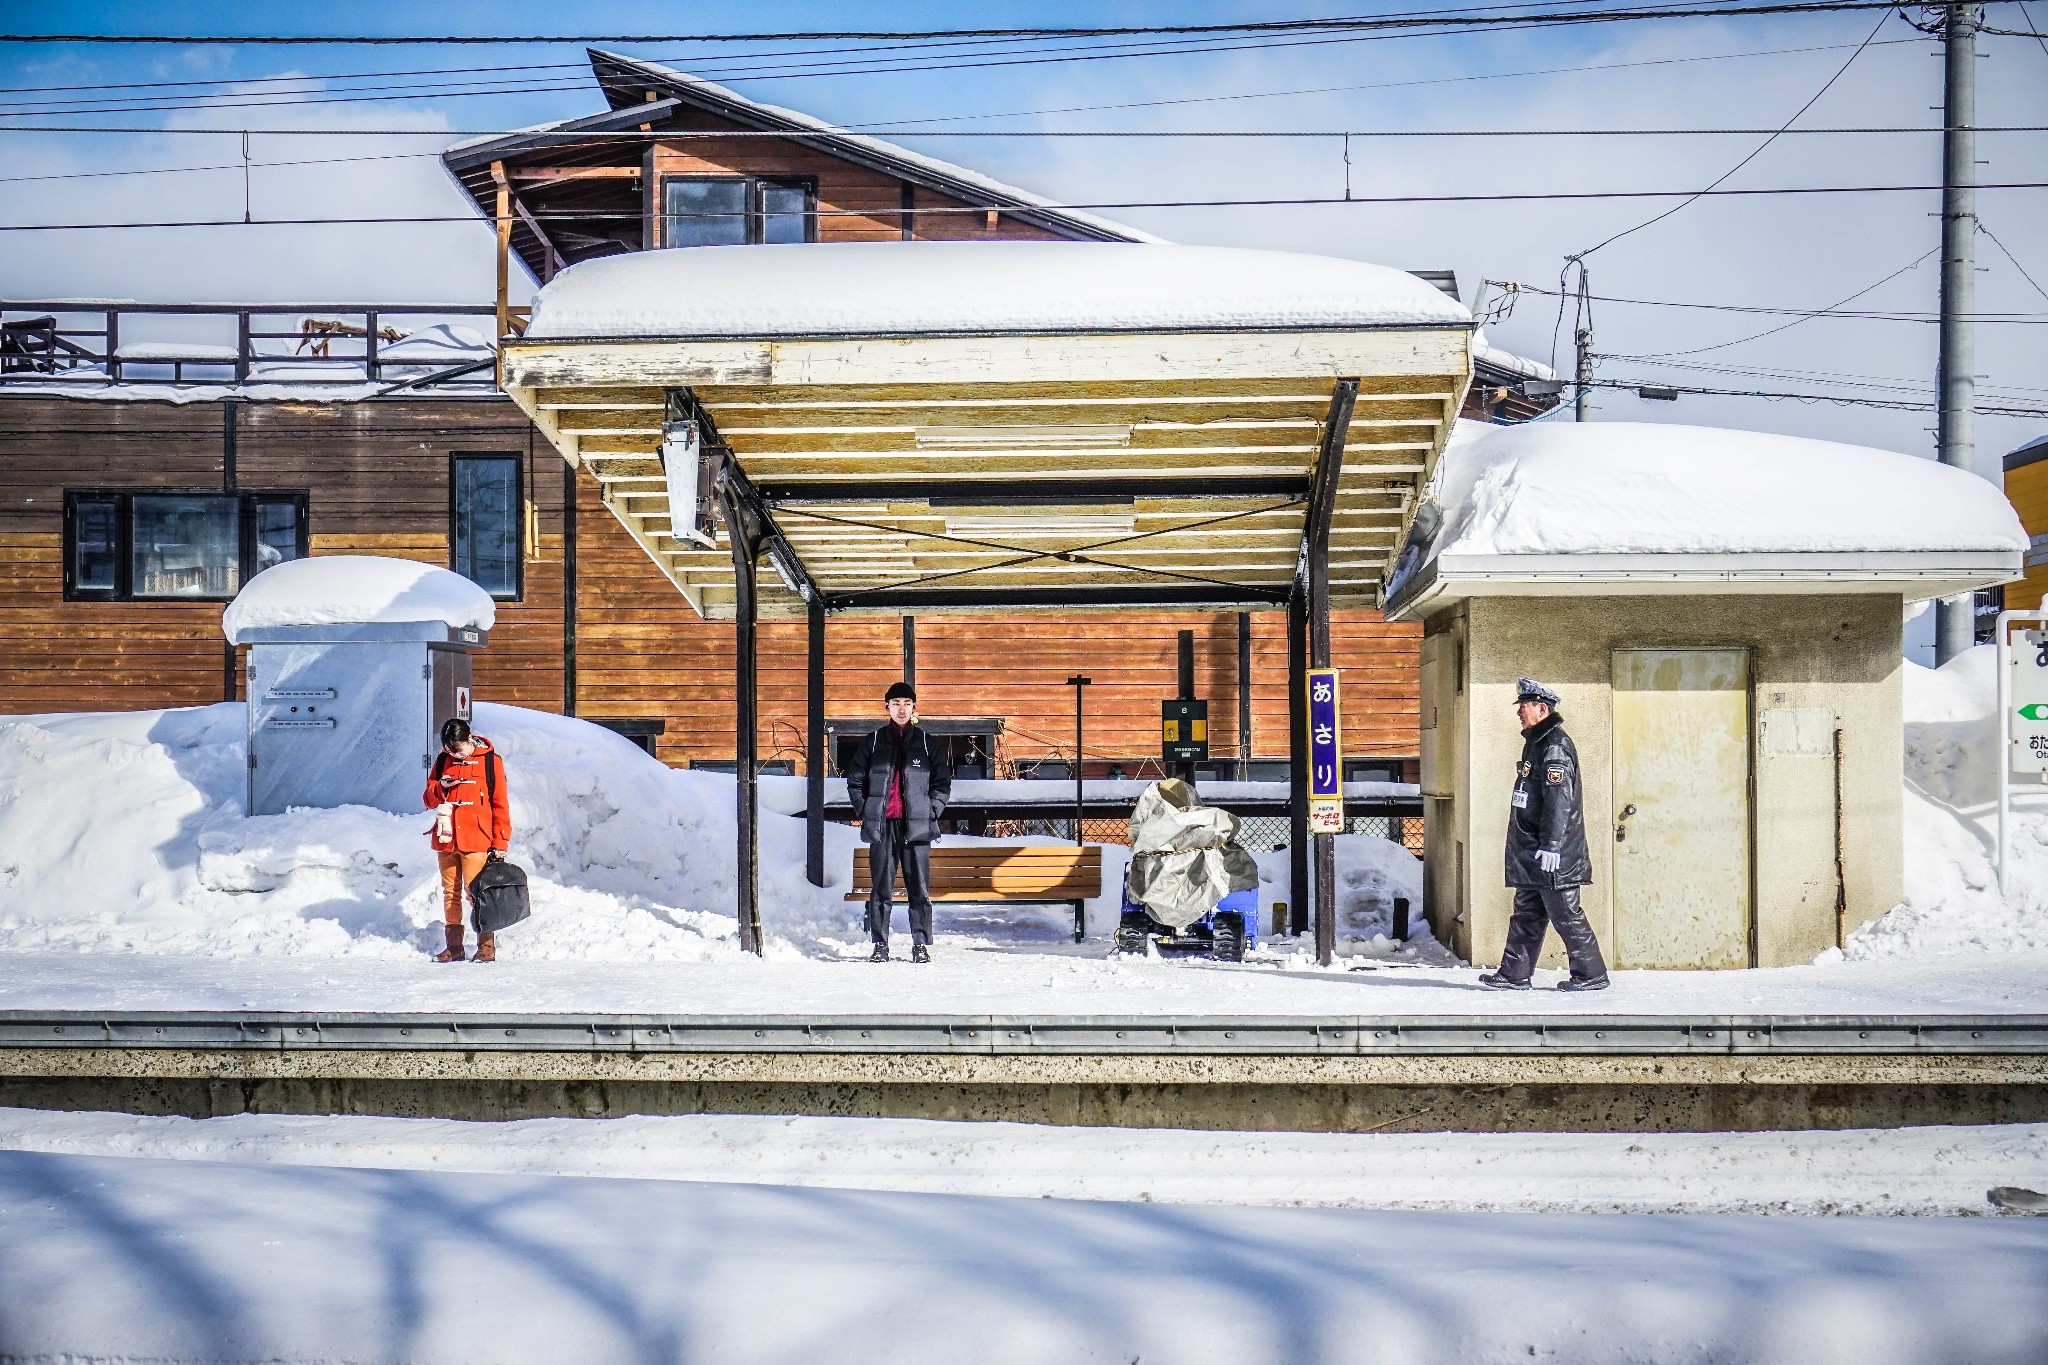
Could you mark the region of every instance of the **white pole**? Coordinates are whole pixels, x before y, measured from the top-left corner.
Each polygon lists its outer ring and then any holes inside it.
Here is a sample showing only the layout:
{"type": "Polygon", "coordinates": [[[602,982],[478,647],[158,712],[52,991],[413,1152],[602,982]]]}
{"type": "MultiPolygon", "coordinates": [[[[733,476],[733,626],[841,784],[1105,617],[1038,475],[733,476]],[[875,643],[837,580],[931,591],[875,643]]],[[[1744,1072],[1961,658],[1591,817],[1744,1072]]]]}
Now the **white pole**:
{"type": "Polygon", "coordinates": [[[1998,774],[1996,845],[1996,875],[2001,898],[2005,895],[2008,833],[2008,813],[2012,744],[2010,720],[2011,676],[2011,651],[2008,637],[2011,619],[2019,613],[2006,611],[1999,614],[1995,626],[1999,754],[1997,762],[1998,774]]]}

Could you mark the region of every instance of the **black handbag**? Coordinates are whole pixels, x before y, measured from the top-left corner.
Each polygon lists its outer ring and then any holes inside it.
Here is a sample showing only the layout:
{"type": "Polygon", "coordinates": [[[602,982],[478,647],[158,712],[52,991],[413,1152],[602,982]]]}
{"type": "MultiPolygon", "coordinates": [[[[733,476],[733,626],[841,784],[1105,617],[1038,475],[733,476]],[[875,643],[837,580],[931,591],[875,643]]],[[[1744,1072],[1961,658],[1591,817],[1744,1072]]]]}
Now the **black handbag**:
{"type": "Polygon", "coordinates": [[[478,934],[494,933],[530,917],[530,904],[527,875],[523,870],[493,850],[484,866],[469,883],[473,927],[478,934]]]}
{"type": "MultiPolygon", "coordinates": [[[[473,928],[479,935],[493,933],[524,920],[531,916],[527,874],[496,850],[491,850],[485,865],[469,883],[473,928]]],[[[495,805],[496,766],[487,760],[485,766],[487,798],[495,805]]]]}

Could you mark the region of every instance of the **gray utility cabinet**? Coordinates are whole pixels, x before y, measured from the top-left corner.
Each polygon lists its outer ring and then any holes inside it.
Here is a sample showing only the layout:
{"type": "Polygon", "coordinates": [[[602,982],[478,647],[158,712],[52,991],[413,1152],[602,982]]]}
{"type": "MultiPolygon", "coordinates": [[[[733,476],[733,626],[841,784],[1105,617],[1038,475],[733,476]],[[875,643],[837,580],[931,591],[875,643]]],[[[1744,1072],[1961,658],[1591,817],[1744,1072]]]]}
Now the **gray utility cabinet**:
{"type": "Polygon", "coordinates": [[[248,814],[268,816],[295,807],[328,808],[354,804],[403,813],[421,810],[426,774],[439,747],[439,731],[446,719],[471,717],[472,653],[486,645],[489,632],[432,622],[276,627],[247,629],[248,763],[248,814]]]}

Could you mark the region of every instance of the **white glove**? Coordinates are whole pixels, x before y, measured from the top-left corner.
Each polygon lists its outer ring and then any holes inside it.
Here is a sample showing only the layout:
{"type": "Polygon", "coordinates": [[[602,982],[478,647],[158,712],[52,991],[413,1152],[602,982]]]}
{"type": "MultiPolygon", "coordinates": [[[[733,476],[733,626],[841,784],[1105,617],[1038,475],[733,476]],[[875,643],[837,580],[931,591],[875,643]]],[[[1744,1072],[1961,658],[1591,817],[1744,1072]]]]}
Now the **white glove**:
{"type": "Polygon", "coordinates": [[[1536,859],[1539,869],[1546,873],[1555,873],[1561,865],[1561,856],[1560,851],[1545,849],[1537,852],[1536,859]]]}
{"type": "Polygon", "coordinates": [[[444,842],[452,841],[452,815],[454,807],[451,803],[442,803],[435,808],[435,831],[437,840],[444,842]]]}

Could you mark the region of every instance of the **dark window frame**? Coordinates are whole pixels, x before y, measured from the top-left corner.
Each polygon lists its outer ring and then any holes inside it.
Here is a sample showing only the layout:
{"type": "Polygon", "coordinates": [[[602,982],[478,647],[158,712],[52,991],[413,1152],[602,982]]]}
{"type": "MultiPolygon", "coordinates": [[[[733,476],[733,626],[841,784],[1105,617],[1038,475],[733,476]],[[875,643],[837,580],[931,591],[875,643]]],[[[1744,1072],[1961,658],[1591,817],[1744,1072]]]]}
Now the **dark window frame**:
{"type": "Polygon", "coordinates": [[[461,573],[457,548],[458,508],[458,466],[465,461],[504,461],[514,466],[513,503],[514,507],[513,550],[514,588],[510,593],[487,590],[494,601],[520,602],[524,599],[525,565],[530,548],[527,542],[527,508],[525,456],[519,451],[453,451],[449,457],[447,561],[451,572],[461,573]]]}
{"type": "Polygon", "coordinates": [[[801,189],[805,194],[804,243],[818,242],[818,183],[815,177],[793,176],[758,176],[685,173],[659,176],[656,191],[655,216],[660,226],[661,248],[671,249],[667,188],[670,183],[743,183],[746,187],[746,219],[745,244],[763,244],[766,218],[763,190],[768,187],[801,189]]]}
{"type": "Polygon", "coordinates": [[[237,582],[244,585],[256,575],[257,507],[261,503],[288,502],[296,507],[296,559],[309,557],[309,490],[276,488],[222,490],[218,488],[171,487],[65,488],[62,537],[64,601],[162,603],[231,601],[235,594],[136,594],[133,589],[133,498],[138,497],[196,497],[237,499],[237,582]],[[82,503],[112,503],[115,509],[115,548],[113,588],[83,588],[77,584],[77,513],[82,503]]]}

